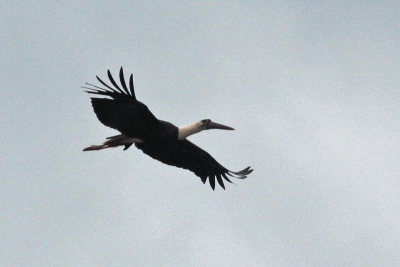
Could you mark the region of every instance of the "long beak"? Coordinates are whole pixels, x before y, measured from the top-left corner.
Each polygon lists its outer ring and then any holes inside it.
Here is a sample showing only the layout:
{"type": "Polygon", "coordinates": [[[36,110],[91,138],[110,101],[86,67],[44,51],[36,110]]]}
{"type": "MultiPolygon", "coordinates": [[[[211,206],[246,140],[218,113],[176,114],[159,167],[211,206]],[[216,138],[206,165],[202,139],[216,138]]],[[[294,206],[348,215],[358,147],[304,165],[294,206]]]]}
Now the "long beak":
{"type": "Polygon", "coordinates": [[[209,125],[209,129],[214,129],[229,130],[234,130],[234,128],[231,128],[231,127],[220,124],[219,123],[211,122],[209,125]]]}

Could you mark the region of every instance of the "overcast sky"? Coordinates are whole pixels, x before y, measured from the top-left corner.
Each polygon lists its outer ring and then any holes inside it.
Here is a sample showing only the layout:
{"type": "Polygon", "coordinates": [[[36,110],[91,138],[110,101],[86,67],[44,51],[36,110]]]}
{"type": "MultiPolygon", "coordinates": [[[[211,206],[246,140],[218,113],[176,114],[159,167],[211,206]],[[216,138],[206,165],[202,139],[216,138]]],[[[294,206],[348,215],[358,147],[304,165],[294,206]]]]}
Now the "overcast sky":
{"type": "Polygon", "coordinates": [[[0,103],[0,266],[400,266],[400,48],[400,1],[209,1],[71,1],[24,1],[4,1],[0,13],[0,78],[2,85],[0,103]],[[80,88],[85,82],[96,83],[96,74],[105,79],[108,68],[116,75],[122,65],[127,75],[133,73],[137,98],[148,106],[156,117],[181,126],[209,118],[217,122],[234,127],[235,131],[207,131],[188,138],[212,155],[224,166],[234,171],[250,166],[255,170],[248,178],[214,191],[191,172],[159,163],[133,147],[126,151],[121,148],[82,153],[84,147],[103,142],[107,136],[119,134],[98,121],[92,109],[89,96],[80,88]]]}

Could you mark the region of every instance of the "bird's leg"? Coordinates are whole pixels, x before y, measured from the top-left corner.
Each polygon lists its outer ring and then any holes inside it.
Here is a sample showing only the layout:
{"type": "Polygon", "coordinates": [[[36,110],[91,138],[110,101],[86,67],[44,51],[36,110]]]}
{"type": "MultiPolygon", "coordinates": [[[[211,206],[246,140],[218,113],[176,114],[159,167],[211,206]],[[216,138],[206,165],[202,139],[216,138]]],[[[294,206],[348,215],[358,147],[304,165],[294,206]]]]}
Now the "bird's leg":
{"type": "Polygon", "coordinates": [[[90,151],[99,150],[107,148],[109,148],[109,147],[104,145],[105,144],[100,145],[93,145],[82,150],[85,151],[90,151]]]}
{"type": "Polygon", "coordinates": [[[125,149],[134,143],[141,142],[143,141],[141,139],[129,137],[123,134],[122,134],[115,136],[106,138],[109,140],[107,140],[100,145],[93,145],[82,150],[85,151],[91,151],[104,149],[109,148],[114,148],[123,145],[127,147],[125,149]]]}

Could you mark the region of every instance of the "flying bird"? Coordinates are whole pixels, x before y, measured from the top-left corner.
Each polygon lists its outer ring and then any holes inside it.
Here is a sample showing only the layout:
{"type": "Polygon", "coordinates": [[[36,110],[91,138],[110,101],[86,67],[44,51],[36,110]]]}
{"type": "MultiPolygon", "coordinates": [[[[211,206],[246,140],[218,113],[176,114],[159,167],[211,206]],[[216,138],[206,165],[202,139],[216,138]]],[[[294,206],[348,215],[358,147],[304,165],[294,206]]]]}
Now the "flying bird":
{"type": "Polygon", "coordinates": [[[199,177],[204,184],[208,179],[213,191],[215,188],[215,178],[223,189],[225,189],[224,180],[231,183],[230,177],[241,179],[246,178],[253,170],[249,167],[237,172],[230,171],[217,162],[210,154],[188,140],[187,137],[204,130],[214,129],[229,130],[234,130],[233,128],[214,122],[209,119],[205,119],[195,123],[182,127],[178,127],[169,122],[157,119],[148,108],[146,105],[137,100],[135,96],[132,73],[129,79],[129,89],[125,81],[123,69],[122,66],[119,73],[121,88],[115,81],[109,69],[107,73],[112,86],[108,85],[96,75],[97,80],[105,87],[98,86],[88,83],[83,88],[88,89],[87,93],[109,97],[107,98],[92,97],[91,102],[95,113],[100,122],[109,127],[118,130],[121,134],[115,136],[107,137],[105,142],[100,145],[93,145],[82,150],[85,151],[91,151],[123,146],[126,151],[133,143],[139,149],[152,158],[166,164],[189,170],[199,177]]]}

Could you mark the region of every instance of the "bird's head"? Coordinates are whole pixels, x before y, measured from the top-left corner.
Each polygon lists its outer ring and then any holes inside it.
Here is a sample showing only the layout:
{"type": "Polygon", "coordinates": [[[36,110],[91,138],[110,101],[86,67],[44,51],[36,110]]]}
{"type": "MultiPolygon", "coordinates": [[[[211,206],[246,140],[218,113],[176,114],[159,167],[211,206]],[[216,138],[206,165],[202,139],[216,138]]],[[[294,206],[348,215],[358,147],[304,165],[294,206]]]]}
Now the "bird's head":
{"type": "Polygon", "coordinates": [[[234,128],[217,123],[214,122],[209,119],[205,119],[201,121],[201,130],[217,129],[226,130],[234,130],[234,128]]]}
{"type": "Polygon", "coordinates": [[[182,140],[191,135],[195,134],[204,130],[214,129],[229,130],[234,130],[233,128],[220,124],[213,122],[209,119],[205,119],[196,123],[181,127],[179,127],[178,132],[178,140],[182,140]]]}

